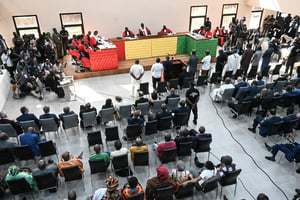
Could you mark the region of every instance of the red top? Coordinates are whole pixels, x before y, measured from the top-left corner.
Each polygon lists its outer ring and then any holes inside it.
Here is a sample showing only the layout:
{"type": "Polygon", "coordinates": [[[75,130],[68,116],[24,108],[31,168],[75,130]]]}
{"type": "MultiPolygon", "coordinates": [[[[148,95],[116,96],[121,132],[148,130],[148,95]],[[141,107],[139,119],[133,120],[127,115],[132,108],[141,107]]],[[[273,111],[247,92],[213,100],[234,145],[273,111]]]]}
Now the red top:
{"type": "Polygon", "coordinates": [[[167,149],[177,148],[176,147],[176,143],[173,141],[169,141],[171,142],[167,142],[159,144],[157,148],[158,156],[161,160],[162,154],[162,152],[167,149]]]}

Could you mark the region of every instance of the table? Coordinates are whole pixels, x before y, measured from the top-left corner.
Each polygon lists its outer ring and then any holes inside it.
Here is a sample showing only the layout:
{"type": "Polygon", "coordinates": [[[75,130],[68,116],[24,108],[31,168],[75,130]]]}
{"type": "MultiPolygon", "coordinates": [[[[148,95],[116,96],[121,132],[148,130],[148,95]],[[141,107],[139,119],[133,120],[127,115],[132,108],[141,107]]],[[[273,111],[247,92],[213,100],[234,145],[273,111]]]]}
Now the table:
{"type": "Polygon", "coordinates": [[[104,49],[95,51],[89,53],[90,57],[91,72],[92,71],[97,71],[113,69],[117,69],[118,67],[118,58],[117,49],[115,48],[106,48],[108,49],[104,49]]]}
{"type": "Polygon", "coordinates": [[[60,82],[59,88],[60,87],[62,87],[64,89],[65,97],[66,101],[72,101],[76,100],[76,92],[74,83],[74,79],[73,76],[65,76],[63,80],[61,81],[60,82]]]}

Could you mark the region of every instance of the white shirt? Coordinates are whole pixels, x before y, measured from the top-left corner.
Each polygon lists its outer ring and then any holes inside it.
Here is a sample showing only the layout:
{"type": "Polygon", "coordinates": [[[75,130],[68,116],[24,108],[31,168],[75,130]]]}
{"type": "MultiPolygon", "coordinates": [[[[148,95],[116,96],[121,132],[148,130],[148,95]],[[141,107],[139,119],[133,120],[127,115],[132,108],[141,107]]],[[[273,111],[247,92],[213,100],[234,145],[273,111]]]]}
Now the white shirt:
{"type": "Polygon", "coordinates": [[[202,171],[200,175],[202,179],[198,182],[200,186],[201,185],[203,185],[201,184],[210,178],[216,175],[217,175],[217,170],[216,168],[213,170],[208,170],[206,169],[202,171]]]}
{"type": "Polygon", "coordinates": [[[208,55],[204,57],[201,62],[203,63],[202,68],[202,70],[210,70],[211,66],[211,55],[208,55]]]}
{"type": "Polygon", "coordinates": [[[238,69],[240,65],[240,61],[241,57],[238,53],[237,53],[230,55],[228,58],[227,71],[233,71],[233,73],[234,75],[237,69],[238,69]]]}
{"type": "Polygon", "coordinates": [[[129,152],[130,151],[126,148],[124,147],[119,150],[116,150],[112,152],[111,151],[110,158],[113,159],[115,157],[128,154],[129,152]]]}
{"type": "Polygon", "coordinates": [[[139,64],[135,64],[131,66],[130,70],[130,74],[132,74],[137,78],[138,78],[142,75],[144,74],[144,70],[143,66],[142,66],[139,64]]]}
{"type": "Polygon", "coordinates": [[[13,62],[11,60],[10,55],[9,57],[8,53],[6,53],[8,54],[2,53],[1,57],[2,63],[7,65],[7,67],[13,67],[13,62]]]}
{"type": "Polygon", "coordinates": [[[151,69],[152,75],[154,78],[161,78],[161,73],[163,69],[163,65],[160,63],[157,63],[153,64],[151,69]]]}

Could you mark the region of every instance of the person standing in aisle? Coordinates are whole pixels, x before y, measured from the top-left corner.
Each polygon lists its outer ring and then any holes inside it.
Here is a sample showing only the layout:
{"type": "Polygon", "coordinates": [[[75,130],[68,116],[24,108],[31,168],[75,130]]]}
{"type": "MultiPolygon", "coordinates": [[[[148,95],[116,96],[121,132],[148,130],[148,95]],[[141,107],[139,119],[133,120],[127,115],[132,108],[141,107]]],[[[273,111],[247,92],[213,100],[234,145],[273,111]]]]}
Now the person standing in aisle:
{"type": "Polygon", "coordinates": [[[163,70],[163,66],[160,62],[160,58],[157,58],[156,61],[156,63],[152,65],[151,72],[152,73],[152,77],[153,89],[156,90],[157,88],[157,82],[160,82],[161,79],[161,75],[163,70]]]}
{"type": "Polygon", "coordinates": [[[197,124],[198,114],[197,104],[199,100],[200,94],[198,90],[194,87],[195,85],[195,83],[193,82],[190,83],[190,88],[187,90],[186,95],[186,101],[187,105],[193,113],[194,115],[193,123],[196,125],[197,124]]]}
{"type": "Polygon", "coordinates": [[[131,66],[130,71],[131,80],[132,88],[132,97],[136,96],[135,95],[135,93],[136,89],[135,91],[136,86],[140,84],[141,82],[141,80],[144,74],[144,70],[143,66],[139,64],[139,59],[137,59],[136,61],[135,59],[135,64],[131,66]]]}

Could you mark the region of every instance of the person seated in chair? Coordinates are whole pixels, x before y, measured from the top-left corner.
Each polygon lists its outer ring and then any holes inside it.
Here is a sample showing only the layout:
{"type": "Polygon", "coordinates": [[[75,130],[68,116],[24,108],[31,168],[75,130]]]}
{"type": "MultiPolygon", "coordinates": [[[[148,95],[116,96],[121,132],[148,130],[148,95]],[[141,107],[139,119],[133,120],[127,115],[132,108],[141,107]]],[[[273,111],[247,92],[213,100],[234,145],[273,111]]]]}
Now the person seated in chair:
{"type": "Polygon", "coordinates": [[[83,127],[83,120],[82,122],[83,117],[83,113],[86,113],[94,111],[97,115],[97,110],[94,106],[93,108],[89,102],[84,105],[82,105],[80,106],[80,110],[79,115],[81,120],[80,122],[80,126],[83,127]]]}
{"type": "Polygon", "coordinates": [[[236,93],[237,94],[239,89],[241,88],[239,87],[246,87],[250,85],[246,82],[245,81],[243,78],[243,76],[242,78],[241,76],[237,78],[237,83],[234,85],[235,89],[233,93],[233,97],[236,97],[236,93]]]}
{"type": "Polygon", "coordinates": [[[220,176],[225,176],[227,172],[231,172],[236,170],[236,164],[232,162],[232,157],[228,155],[224,156],[221,157],[221,162],[218,166],[217,164],[218,170],[218,172],[220,176]]]}
{"type": "Polygon", "coordinates": [[[265,157],[266,159],[271,161],[275,161],[275,158],[279,150],[280,151],[284,153],[286,158],[289,162],[293,162],[296,156],[296,155],[300,153],[300,144],[297,142],[295,142],[294,136],[290,135],[286,138],[288,139],[289,143],[283,144],[276,144],[271,147],[266,142],[265,145],[267,149],[267,150],[271,152],[272,156],[267,156],[265,157]]]}
{"type": "Polygon", "coordinates": [[[278,105],[283,107],[287,107],[292,105],[293,104],[292,99],[299,95],[292,90],[294,89],[292,85],[288,85],[285,90],[287,91],[281,95],[278,105]]]}
{"type": "Polygon", "coordinates": [[[295,115],[294,112],[294,106],[292,105],[293,106],[289,106],[287,109],[286,116],[281,119],[286,123],[287,122],[289,122],[297,119],[296,113],[295,115]]]}
{"type": "Polygon", "coordinates": [[[41,119],[54,119],[56,124],[57,124],[57,127],[59,127],[60,123],[58,117],[54,114],[49,113],[50,111],[50,107],[48,106],[44,106],[43,108],[44,114],[39,117],[41,119]]]}
{"type": "Polygon", "coordinates": [[[168,103],[168,99],[171,98],[177,98],[181,97],[177,94],[175,94],[175,90],[176,89],[172,88],[170,90],[170,95],[167,96],[165,102],[167,105],[168,103]]]}
{"type": "Polygon", "coordinates": [[[13,142],[7,141],[9,138],[9,136],[7,135],[8,134],[0,131],[0,150],[4,149],[8,149],[18,146],[17,144],[13,142]]]}
{"type": "Polygon", "coordinates": [[[135,144],[132,145],[129,150],[130,150],[131,156],[131,160],[134,161],[134,153],[137,152],[141,152],[148,151],[148,147],[147,145],[143,143],[142,139],[139,137],[137,138],[136,139],[135,144]]]}
{"type": "Polygon", "coordinates": [[[141,27],[139,29],[139,33],[136,35],[141,36],[150,36],[151,34],[151,32],[148,27],[143,24],[145,23],[141,23],[141,27]]]}
{"type": "Polygon", "coordinates": [[[175,141],[171,141],[171,134],[167,132],[164,137],[165,141],[164,143],[157,144],[156,141],[153,145],[154,152],[155,151],[156,151],[159,158],[160,160],[162,157],[162,155],[164,150],[176,148],[176,144],[175,141]]]}
{"type": "Polygon", "coordinates": [[[159,33],[158,31],[158,35],[165,35],[173,33],[170,29],[165,26],[167,25],[163,25],[163,27],[159,33]]]}
{"type": "Polygon", "coordinates": [[[127,118],[128,125],[132,125],[139,124],[141,127],[141,129],[144,125],[145,120],[143,116],[141,116],[141,111],[139,110],[135,110],[134,113],[127,118]]]}
{"type": "Polygon", "coordinates": [[[41,126],[40,125],[38,118],[33,114],[29,113],[29,111],[27,107],[23,106],[20,108],[20,112],[23,114],[16,118],[18,119],[16,119],[20,124],[20,122],[33,120],[36,124],[39,129],[40,129],[41,126]]]}
{"type": "Polygon", "coordinates": [[[136,100],[135,103],[135,107],[137,107],[137,104],[142,103],[150,102],[149,101],[149,99],[144,97],[144,95],[143,91],[139,91],[138,93],[139,97],[140,98],[136,100]]]}
{"type": "Polygon", "coordinates": [[[96,160],[103,159],[105,163],[106,169],[109,166],[110,162],[110,158],[109,153],[101,153],[101,148],[99,144],[95,144],[97,145],[94,145],[94,148],[95,154],[91,155],[89,158],[89,160],[96,160]]]}
{"type": "Polygon", "coordinates": [[[130,152],[129,151],[126,147],[122,147],[122,145],[121,141],[118,140],[114,142],[115,151],[112,151],[110,155],[111,161],[114,157],[123,156],[121,155],[126,155],[130,152]]]}
{"type": "Polygon", "coordinates": [[[182,160],[178,160],[176,164],[176,169],[172,169],[171,173],[171,177],[173,181],[178,182],[176,183],[180,184],[188,180],[194,179],[193,178],[192,172],[191,174],[190,171],[186,170],[185,169],[185,164],[182,160]]]}
{"type": "Polygon", "coordinates": [[[218,102],[222,100],[222,96],[225,90],[227,89],[234,88],[233,84],[231,82],[231,78],[227,77],[225,80],[223,85],[220,86],[222,87],[214,89],[213,92],[212,97],[213,95],[213,100],[217,102],[218,102]]]}
{"type": "Polygon", "coordinates": [[[180,100],[179,103],[179,107],[173,110],[172,109],[172,114],[173,112],[176,117],[176,114],[183,113],[189,113],[190,111],[189,107],[186,106],[186,101],[184,100],[180,100]]]}
{"type": "Polygon", "coordinates": [[[81,173],[84,173],[83,164],[83,162],[81,161],[83,154],[83,152],[81,152],[78,156],[74,156],[69,153],[71,152],[66,151],[66,152],[62,154],[62,156],[61,160],[57,165],[59,172],[61,177],[64,177],[64,175],[62,171],[62,168],[65,168],[73,166],[78,166],[79,170],[80,168],[81,173]]]}
{"type": "Polygon", "coordinates": [[[23,133],[23,131],[21,127],[16,121],[8,119],[7,116],[7,114],[3,112],[0,112],[0,124],[10,124],[15,130],[17,134],[18,135],[23,133]]]}
{"type": "Polygon", "coordinates": [[[28,145],[29,147],[32,151],[35,156],[40,156],[40,150],[38,144],[38,143],[42,141],[36,133],[35,135],[35,129],[32,127],[28,127],[27,132],[20,135],[19,137],[21,145],[28,145]]]}
{"type": "Polygon", "coordinates": [[[158,121],[162,118],[168,117],[172,116],[172,113],[171,112],[167,110],[167,106],[164,102],[161,106],[161,112],[158,113],[156,117],[157,117],[158,121]]]}
{"type": "Polygon", "coordinates": [[[129,27],[125,27],[125,30],[122,35],[124,37],[122,38],[129,37],[134,37],[135,36],[133,32],[132,31],[127,28],[129,27]]]}
{"type": "Polygon", "coordinates": [[[143,187],[139,184],[138,179],[134,176],[129,176],[127,179],[127,183],[125,183],[122,191],[123,196],[123,200],[128,200],[128,197],[139,194],[140,193],[144,192],[143,187]]]}
{"type": "Polygon", "coordinates": [[[66,116],[76,114],[77,115],[74,111],[70,111],[70,107],[68,106],[67,106],[63,108],[63,113],[59,114],[59,118],[63,123],[63,116],[66,116]]]}
{"type": "Polygon", "coordinates": [[[263,118],[259,113],[253,121],[253,125],[252,128],[248,128],[248,130],[254,133],[256,133],[256,128],[260,123],[260,128],[259,133],[262,137],[266,137],[268,135],[266,135],[268,131],[274,124],[275,123],[282,121],[281,117],[277,116],[276,115],[276,109],[272,108],[269,112],[270,112],[270,116],[268,117],[263,118]]]}
{"type": "Polygon", "coordinates": [[[37,176],[44,175],[48,173],[50,173],[55,177],[57,177],[58,173],[57,164],[52,160],[48,160],[48,162],[44,161],[46,160],[43,160],[43,159],[39,161],[37,167],[39,168],[34,169],[32,173],[33,176],[37,176]]]}
{"type": "Polygon", "coordinates": [[[177,148],[178,147],[180,143],[193,142],[193,136],[192,138],[189,134],[189,130],[188,130],[185,128],[184,130],[180,131],[179,136],[176,136],[174,140],[175,140],[176,144],[177,148]]]}
{"type": "Polygon", "coordinates": [[[104,181],[106,188],[100,188],[94,192],[94,193],[90,198],[90,200],[101,200],[106,199],[106,200],[110,199],[117,200],[122,200],[122,192],[118,189],[119,183],[119,182],[118,178],[110,176],[104,181]]]}

